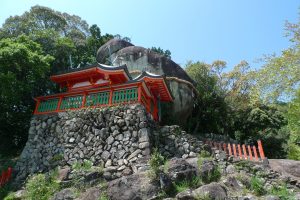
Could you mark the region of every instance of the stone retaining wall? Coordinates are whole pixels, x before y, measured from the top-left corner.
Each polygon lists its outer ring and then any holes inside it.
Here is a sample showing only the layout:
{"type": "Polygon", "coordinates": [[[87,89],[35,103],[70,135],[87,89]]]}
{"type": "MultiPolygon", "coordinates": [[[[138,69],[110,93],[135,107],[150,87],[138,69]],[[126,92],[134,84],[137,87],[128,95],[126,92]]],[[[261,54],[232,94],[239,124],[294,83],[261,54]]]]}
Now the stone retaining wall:
{"type": "Polygon", "coordinates": [[[58,165],[71,165],[76,162],[82,163],[85,160],[89,160],[95,165],[101,164],[107,168],[110,173],[116,174],[117,177],[122,175],[123,172],[127,174],[131,174],[131,167],[137,159],[150,155],[150,131],[149,127],[153,122],[148,115],[142,105],[136,104],[134,105],[128,105],[106,108],[101,108],[85,109],[74,111],[63,112],[52,115],[34,116],[31,121],[28,140],[25,147],[15,168],[18,173],[18,179],[23,179],[29,174],[39,172],[46,171],[58,165]]]}

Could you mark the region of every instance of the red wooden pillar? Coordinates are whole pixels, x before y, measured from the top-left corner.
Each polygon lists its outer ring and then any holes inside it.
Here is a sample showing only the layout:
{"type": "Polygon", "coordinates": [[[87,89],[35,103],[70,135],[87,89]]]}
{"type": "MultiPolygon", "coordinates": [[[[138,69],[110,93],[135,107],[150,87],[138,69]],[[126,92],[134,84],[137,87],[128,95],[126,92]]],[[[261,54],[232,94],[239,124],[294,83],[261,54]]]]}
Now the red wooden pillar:
{"type": "Polygon", "coordinates": [[[253,146],[253,150],[256,162],[257,160],[258,162],[258,156],[257,151],[255,146],[253,146]]]}
{"type": "Polygon", "coordinates": [[[229,142],[228,147],[228,152],[230,156],[232,156],[232,152],[231,145],[229,142]]]}
{"type": "Polygon", "coordinates": [[[262,160],[266,158],[265,157],[262,145],[261,140],[259,140],[257,141],[258,145],[258,148],[260,156],[262,160]]]}
{"type": "Polygon", "coordinates": [[[241,148],[240,144],[238,144],[238,148],[239,158],[242,159],[242,155],[241,148]]]}
{"type": "Polygon", "coordinates": [[[12,172],[12,168],[10,167],[9,166],[7,173],[8,173],[7,182],[8,182],[11,177],[12,172]]]}
{"type": "Polygon", "coordinates": [[[57,106],[56,111],[59,111],[60,109],[61,104],[63,97],[64,96],[60,96],[59,99],[58,105],[57,106]]]}
{"type": "Polygon", "coordinates": [[[109,104],[111,107],[112,103],[113,93],[113,89],[110,90],[109,100],[109,104]]]}
{"type": "Polygon", "coordinates": [[[82,106],[80,107],[84,108],[86,103],[86,99],[87,93],[85,91],[83,95],[83,99],[82,106]]]}
{"type": "Polygon", "coordinates": [[[38,108],[40,104],[40,99],[35,99],[36,101],[36,106],[34,112],[35,115],[38,111],[38,108]]]}
{"type": "Polygon", "coordinates": [[[248,157],[246,149],[245,144],[243,144],[242,147],[244,155],[244,157],[247,161],[248,157]]]}
{"type": "MultiPolygon", "coordinates": [[[[140,84],[138,87],[138,102],[141,103],[142,89],[140,84]]],[[[146,106],[145,104],[144,106],[146,106]]]]}
{"type": "Polygon", "coordinates": [[[250,160],[254,160],[253,159],[252,153],[250,145],[246,146],[248,147],[248,151],[250,159],[250,160]]]}

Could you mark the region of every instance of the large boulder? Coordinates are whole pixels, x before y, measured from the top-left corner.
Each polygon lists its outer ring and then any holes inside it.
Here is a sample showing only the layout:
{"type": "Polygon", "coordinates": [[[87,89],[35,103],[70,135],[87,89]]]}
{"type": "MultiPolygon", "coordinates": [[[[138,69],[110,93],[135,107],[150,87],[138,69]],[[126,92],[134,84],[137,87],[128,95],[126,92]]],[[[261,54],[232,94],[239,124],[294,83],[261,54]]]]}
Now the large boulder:
{"type": "Polygon", "coordinates": [[[147,71],[159,75],[166,75],[166,80],[171,92],[174,97],[174,101],[171,106],[172,108],[168,111],[172,118],[176,120],[179,124],[183,125],[191,114],[193,107],[194,89],[194,82],[180,66],[170,59],[164,56],[143,47],[135,46],[125,41],[116,39],[112,39],[105,44],[101,47],[99,49],[97,53],[97,61],[100,63],[108,63],[113,65],[118,66],[126,64],[128,69],[133,77],[137,76],[143,71],[147,71]]]}
{"type": "Polygon", "coordinates": [[[202,186],[195,190],[193,192],[195,198],[208,198],[212,200],[224,200],[227,198],[227,194],[226,189],[219,184],[214,182],[207,185],[202,186]]]}
{"type": "Polygon", "coordinates": [[[168,165],[166,171],[166,172],[169,177],[173,182],[185,180],[192,180],[197,174],[197,169],[186,161],[185,159],[179,158],[172,158],[168,163],[168,165]]]}
{"type": "Polygon", "coordinates": [[[110,55],[116,52],[121,49],[129,46],[133,46],[134,45],[126,41],[118,39],[112,39],[110,40],[99,48],[97,52],[97,56],[96,58],[99,63],[105,63],[109,60],[106,59],[109,59],[110,55]]]}
{"type": "Polygon", "coordinates": [[[112,181],[108,183],[107,192],[108,196],[110,200],[144,200],[153,198],[157,196],[160,190],[159,184],[154,183],[147,175],[147,172],[139,172],[141,173],[136,173],[128,176],[124,176],[118,179],[112,181]]]}

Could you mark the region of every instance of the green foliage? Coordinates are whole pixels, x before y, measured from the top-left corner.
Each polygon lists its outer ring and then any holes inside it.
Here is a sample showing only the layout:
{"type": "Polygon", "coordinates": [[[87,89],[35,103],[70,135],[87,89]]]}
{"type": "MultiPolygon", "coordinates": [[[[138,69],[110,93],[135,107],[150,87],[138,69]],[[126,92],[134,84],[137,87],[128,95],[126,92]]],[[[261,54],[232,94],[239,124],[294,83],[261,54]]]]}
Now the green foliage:
{"type": "Polygon", "coordinates": [[[202,181],[201,180],[198,176],[193,176],[195,177],[191,177],[193,178],[189,180],[186,179],[179,182],[173,183],[173,185],[177,193],[183,192],[184,191],[190,188],[190,189],[194,189],[202,185],[202,181]]]}
{"type": "Polygon", "coordinates": [[[254,176],[253,176],[250,181],[250,187],[253,192],[257,195],[260,196],[265,194],[266,192],[264,188],[264,184],[262,180],[261,179],[261,178],[254,176]]]}
{"type": "Polygon", "coordinates": [[[288,113],[288,126],[291,131],[291,135],[288,146],[289,147],[288,152],[288,158],[296,160],[300,160],[300,114],[300,88],[297,92],[296,96],[290,104],[289,106],[288,113]]]}
{"type": "MultiPolygon", "coordinates": [[[[202,182],[207,184],[213,182],[218,182],[220,180],[221,176],[221,171],[219,167],[220,166],[215,166],[212,171],[209,172],[206,177],[201,177],[201,180],[202,182]]],[[[211,157],[201,157],[201,155],[199,154],[197,162],[198,168],[201,172],[201,170],[203,163],[208,162],[212,162],[213,160],[213,158],[211,157]]],[[[205,155],[207,156],[206,152],[205,155]]]]}
{"type": "Polygon", "coordinates": [[[153,152],[149,161],[150,167],[151,167],[151,171],[149,175],[154,179],[157,178],[158,175],[160,171],[160,166],[164,164],[165,160],[165,158],[159,153],[158,149],[155,148],[153,152]]]}
{"type": "Polygon", "coordinates": [[[280,199],[281,200],[289,200],[294,199],[294,197],[295,195],[287,189],[287,185],[285,184],[277,186],[273,186],[269,192],[267,193],[278,196],[280,199]]]}
{"type": "Polygon", "coordinates": [[[86,160],[85,159],[82,163],[78,162],[73,163],[72,165],[72,169],[76,171],[89,171],[92,167],[93,165],[91,161],[86,160]]]}
{"type": "Polygon", "coordinates": [[[98,200],[109,200],[109,198],[106,192],[105,192],[101,193],[101,194],[98,200]]]}
{"type": "Polygon", "coordinates": [[[204,150],[201,150],[199,154],[199,157],[202,158],[207,158],[211,157],[211,155],[208,151],[204,150]]]}
{"type": "MultiPolygon", "coordinates": [[[[18,198],[16,198],[16,196],[14,192],[9,193],[5,198],[2,199],[7,200],[18,200],[18,198]]],[[[1,197],[1,196],[0,195],[0,197],[1,197]]]]}
{"type": "Polygon", "coordinates": [[[170,59],[171,59],[171,52],[168,50],[163,50],[162,48],[158,47],[159,48],[153,47],[152,46],[150,50],[160,54],[170,59]]]}
{"type": "Polygon", "coordinates": [[[209,195],[208,193],[204,193],[204,194],[199,195],[201,194],[197,194],[197,197],[196,195],[195,200],[212,200],[212,199],[209,195]]]}
{"type": "Polygon", "coordinates": [[[0,111],[1,109],[0,118],[1,123],[0,126],[0,135],[1,139],[0,150],[2,152],[8,152],[23,145],[27,139],[27,135],[30,118],[32,114],[34,102],[32,99],[33,97],[46,94],[47,90],[44,85],[44,81],[48,76],[50,64],[54,57],[43,55],[40,45],[32,41],[24,35],[17,38],[11,39],[4,39],[0,40],[0,111]]]}
{"type": "Polygon", "coordinates": [[[59,190],[59,183],[55,180],[56,176],[55,173],[46,178],[46,175],[42,174],[38,174],[31,177],[30,178],[26,184],[25,186],[26,192],[26,200],[36,200],[34,199],[47,200],[51,198],[53,194],[59,190]]]}
{"type": "Polygon", "coordinates": [[[286,32],[287,32],[286,36],[290,39],[291,46],[286,49],[282,51],[280,55],[276,55],[266,56],[262,59],[265,63],[263,67],[255,74],[256,82],[256,86],[253,91],[254,95],[261,98],[265,101],[270,102],[268,101],[274,102],[280,98],[290,97],[294,96],[296,91],[299,87],[300,81],[300,69],[299,65],[300,55],[300,39],[299,35],[300,29],[300,19],[297,20],[299,21],[294,24],[287,22],[285,28],[286,32]]]}
{"type": "Polygon", "coordinates": [[[226,122],[227,112],[227,106],[225,102],[224,96],[222,95],[222,91],[218,85],[218,77],[216,73],[215,74],[211,68],[211,65],[202,62],[198,62],[194,63],[190,62],[185,66],[186,71],[191,78],[197,83],[196,88],[198,93],[197,98],[195,104],[197,105],[194,109],[191,117],[188,121],[188,131],[192,133],[198,133],[196,132],[205,133],[218,133],[223,134],[224,130],[227,126],[226,122]]]}

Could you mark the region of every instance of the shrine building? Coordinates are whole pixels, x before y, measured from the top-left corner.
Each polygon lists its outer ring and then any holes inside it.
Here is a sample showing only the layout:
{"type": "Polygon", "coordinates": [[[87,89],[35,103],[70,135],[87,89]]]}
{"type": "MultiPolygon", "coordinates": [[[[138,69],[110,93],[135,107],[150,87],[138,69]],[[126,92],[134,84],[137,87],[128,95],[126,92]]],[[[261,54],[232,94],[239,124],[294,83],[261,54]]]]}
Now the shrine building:
{"type": "Polygon", "coordinates": [[[97,63],[92,65],[82,68],[68,70],[67,72],[56,74],[50,77],[52,81],[60,85],[61,88],[65,87],[68,88],[66,92],[47,96],[35,97],[36,105],[34,113],[35,115],[52,113],[85,108],[92,108],[106,106],[112,106],[122,104],[129,104],[138,103],[143,104],[147,112],[151,114],[154,120],[159,121],[160,119],[160,102],[170,102],[174,100],[166,83],[164,76],[152,74],[145,71],[135,78],[132,78],[128,70],[126,65],[116,67],[97,63]]]}

